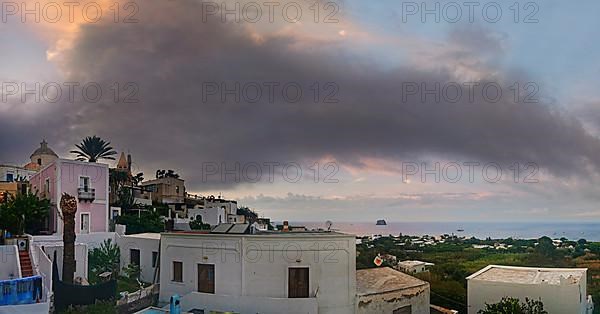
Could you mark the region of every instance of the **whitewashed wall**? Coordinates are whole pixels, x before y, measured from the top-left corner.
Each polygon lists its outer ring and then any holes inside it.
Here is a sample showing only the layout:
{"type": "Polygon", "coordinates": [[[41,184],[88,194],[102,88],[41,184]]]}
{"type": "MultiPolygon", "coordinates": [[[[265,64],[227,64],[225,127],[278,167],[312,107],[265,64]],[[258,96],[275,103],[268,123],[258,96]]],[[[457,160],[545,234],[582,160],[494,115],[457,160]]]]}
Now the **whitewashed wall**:
{"type": "Polygon", "coordinates": [[[472,279],[468,280],[468,314],[475,314],[480,310],[485,308],[485,303],[497,303],[505,296],[518,298],[524,301],[526,297],[537,300],[540,297],[544,305],[544,309],[551,313],[563,313],[586,314],[587,310],[586,296],[586,281],[585,277],[577,284],[563,284],[559,285],[541,284],[523,284],[494,282],[472,279]]]}
{"type": "MultiPolygon", "coordinates": [[[[242,300],[253,297],[257,300],[276,299],[287,299],[288,287],[287,279],[289,267],[309,267],[309,294],[316,299],[319,313],[354,313],[356,288],[355,249],[355,238],[351,235],[322,234],[318,235],[289,233],[285,235],[241,235],[193,234],[162,234],[161,246],[160,300],[167,302],[173,294],[185,295],[197,291],[197,263],[215,264],[215,296],[245,297],[235,299],[242,300]],[[183,283],[173,281],[172,261],[183,262],[183,283]]],[[[288,310],[294,310],[292,305],[294,301],[280,301],[288,305],[288,310]]],[[[238,308],[242,304],[231,304],[232,308],[238,308]]]]}
{"type": "MultiPolygon", "coordinates": [[[[87,280],[88,276],[88,249],[87,245],[81,243],[75,244],[75,254],[76,270],[74,276],[75,278],[79,277],[83,278],[87,280]]],[[[63,248],[62,244],[50,243],[36,243],[36,245],[39,245],[43,250],[51,261],[54,261],[54,252],[56,252],[56,256],[58,269],[60,277],[62,279],[63,248]]]]}
{"type": "Polygon", "coordinates": [[[195,221],[199,214],[202,218],[203,223],[210,224],[211,226],[215,226],[221,223],[227,222],[227,216],[225,212],[225,209],[216,207],[208,208],[199,209],[201,208],[188,209],[187,217],[191,219],[193,217],[195,221]]]}
{"type": "Polygon", "coordinates": [[[0,247],[0,280],[5,280],[21,278],[21,274],[18,253],[18,249],[16,245],[4,245],[0,247]]]}
{"type": "Polygon", "coordinates": [[[316,298],[297,299],[279,298],[253,297],[237,296],[215,295],[203,293],[193,292],[181,298],[182,309],[186,310],[195,309],[209,308],[213,310],[225,312],[232,311],[239,313],[268,313],[305,314],[319,314],[318,307],[316,298]]]}
{"type": "Polygon", "coordinates": [[[428,284],[422,286],[401,290],[365,296],[358,296],[356,314],[368,314],[375,313],[388,314],[397,313],[402,308],[410,307],[410,311],[407,313],[424,314],[429,314],[430,310],[430,288],[428,284]]]}
{"type": "Polygon", "coordinates": [[[120,249],[121,256],[120,263],[121,270],[122,269],[130,264],[130,249],[136,249],[140,250],[140,280],[149,283],[153,283],[154,279],[155,267],[152,266],[152,252],[159,252],[159,239],[145,239],[137,237],[134,235],[129,235],[127,236],[117,236],[117,243],[120,249]]]}

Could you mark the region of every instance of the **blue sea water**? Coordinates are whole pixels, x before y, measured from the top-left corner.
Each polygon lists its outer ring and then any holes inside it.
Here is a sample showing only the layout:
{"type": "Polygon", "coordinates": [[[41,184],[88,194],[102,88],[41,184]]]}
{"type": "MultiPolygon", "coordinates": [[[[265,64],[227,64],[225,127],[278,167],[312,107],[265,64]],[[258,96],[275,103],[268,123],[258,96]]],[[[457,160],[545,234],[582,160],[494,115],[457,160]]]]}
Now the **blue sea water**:
{"type": "MultiPolygon", "coordinates": [[[[396,235],[400,234],[409,235],[431,235],[452,234],[469,237],[473,236],[482,239],[489,237],[496,239],[511,237],[517,239],[533,239],[545,236],[553,238],[560,238],[564,237],[571,240],[585,239],[589,241],[600,241],[600,223],[578,223],[574,222],[562,223],[535,223],[513,222],[466,222],[462,223],[458,222],[389,222],[384,226],[379,226],[372,222],[334,222],[332,229],[347,233],[359,235],[372,235],[376,234],[385,235],[396,235]]],[[[293,222],[292,225],[304,225],[312,229],[325,228],[325,224],[321,222],[293,222]]]]}

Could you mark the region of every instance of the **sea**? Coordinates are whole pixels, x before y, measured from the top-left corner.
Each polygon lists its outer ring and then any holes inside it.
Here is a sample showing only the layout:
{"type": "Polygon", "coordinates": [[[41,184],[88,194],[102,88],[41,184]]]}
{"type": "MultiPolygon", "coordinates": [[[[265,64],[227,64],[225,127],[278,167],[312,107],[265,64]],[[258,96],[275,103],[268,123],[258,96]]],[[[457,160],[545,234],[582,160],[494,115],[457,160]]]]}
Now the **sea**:
{"type": "MultiPolygon", "coordinates": [[[[600,223],[584,222],[550,223],[496,222],[387,222],[387,225],[376,225],[376,222],[337,222],[333,221],[330,229],[359,236],[372,235],[413,235],[417,236],[428,235],[432,236],[445,234],[485,239],[489,237],[493,239],[502,239],[511,237],[515,239],[535,239],[545,236],[552,238],[565,238],[572,240],[585,239],[589,241],[600,241],[600,223]]],[[[327,228],[325,222],[290,222],[290,225],[303,225],[310,229],[327,228]]]]}

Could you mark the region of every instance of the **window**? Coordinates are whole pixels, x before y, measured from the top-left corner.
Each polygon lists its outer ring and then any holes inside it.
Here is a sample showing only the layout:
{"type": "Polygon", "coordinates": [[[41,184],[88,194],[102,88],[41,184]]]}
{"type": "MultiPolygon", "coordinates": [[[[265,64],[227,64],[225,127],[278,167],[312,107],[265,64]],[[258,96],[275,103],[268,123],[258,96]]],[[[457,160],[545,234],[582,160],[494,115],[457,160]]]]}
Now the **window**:
{"type": "Polygon", "coordinates": [[[178,186],[176,186],[176,194],[179,194],[180,190],[180,187],[178,186]]]}
{"type": "Polygon", "coordinates": [[[178,261],[173,261],[173,274],[172,281],[177,282],[183,282],[183,263],[178,261]]]}
{"type": "Polygon", "coordinates": [[[90,178],[88,177],[80,177],[80,188],[84,189],[85,192],[87,192],[89,191],[90,183],[90,178]]]}
{"type": "Polygon", "coordinates": [[[158,252],[152,252],[152,267],[155,268],[157,267],[158,257],[158,252]]]}
{"type": "Polygon", "coordinates": [[[37,164],[41,166],[42,164],[42,159],[40,158],[37,159],[37,164]]]}
{"type": "Polygon", "coordinates": [[[198,264],[198,292],[208,293],[215,294],[215,269],[214,265],[210,264],[198,264]]]}
{"type": "Polygon", "coordinates": [[[6,181],[9,182],[13,182],[14,180],[14,175],[11,173],[7,173],[6,176],[6,181]]]}
{"type": "Polygon", "coordinates": [[[139,268],[140,264],[140,250],[138,249],[130,249],[130,264],[137,265],[139,268]]]}
{"type": "Polygon", "coordinates": [[[45,185],[44,190],[46,193],[50,193],[50,178],[46,178],[45,181],[45,185]]]}
{"type": "Polygon", "coordinates": [[[309,298],[309,268],[305,267],[296,267],[288,269],[288,298],[309,298]]]}
{"type": "Polygon", "coordinates": [[[81,214],[80,229],[82,233],[89,233],[90,231],[90,214],[88,213],[83,213],[81,214]]]}

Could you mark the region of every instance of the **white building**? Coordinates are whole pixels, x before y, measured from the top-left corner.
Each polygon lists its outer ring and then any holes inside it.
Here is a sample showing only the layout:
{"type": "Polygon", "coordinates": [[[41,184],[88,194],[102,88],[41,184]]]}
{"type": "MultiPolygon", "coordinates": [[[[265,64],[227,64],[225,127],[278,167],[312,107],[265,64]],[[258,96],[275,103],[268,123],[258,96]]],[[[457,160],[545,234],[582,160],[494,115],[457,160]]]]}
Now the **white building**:
{"type": "Polygon", "coordinates": [[[355,313],[360,314],[380,313],[383,314],[411,314],[413,313],[426,314],[430,313],[430,287],[429,283],[387,267],[379,268],[356,270],[357,289],[357,304],[355,313]]]}
{"type": "MultiPolygon", "coordinates": [[[[77,282],[87,282],[88,278],[88,246],[84,243],[75,243],[75,267],[74,280],[77,282]]],[[[60,278],[62,278],[62,268],[63,262],[64,246],[62,242],[51,241],[53,242],[32,242],[33,247],[39,247],[52,262],[56,259],[60,278]]]]}
{"type": "Polygon", "coordinates": [[[192,221],[196,220],[201,219],[203,223],[208,224],[214,226],[227,222],[227,216],[225,208],[219,207],[210,207],[206,208],[193,208],[187,210],[187,217],[192,221]]]}
{"type": "Polygon", "coordinates": [[[161,237],[160,233],[144,233],[140,234],[117,236],[117,245],[119,246],[121,255],[120,262],[120,268],[122,269],[126,267],[130,264],[134,264],[140,266],[140,280],[149,283],[153,283],[154,281],[155,272],[159,262],[159,255],[158,257],[160,239],[161,237]]]}
{"type": "Polygon", "coordinates": [[[204,208],[220,208],[224,210],[226,218],[222,223],[245,223],[245,217],[238,217],[241,215],[237,215],[237,201],[218,198],[206,198],[204,202],[204,208]]]}
{"type": "Polygon", "coordinates": [[[26,169],[22,167],[11,165],[4,165],[0,164],[0,182],[28,181],[36,172],[36,171],[26,169]]]}
{"type": "Polygon", "coordinates": [[[405,260],[407,261],[402,261],[397,264],[398,269],[403,272],[411,274],[414,274],[423,272],[428,271],[428,267],[432,266],[435,264],[416,260],[405,260]]]}
{"type": "Polygon", "coordinates": [[[172,295],[177,294],[181,296],[182,311],[190,311],[194,309],[209,311],[231,311],[241,313],[306,313],[310,314],[351,313],[355,312],[356,280],[355,260],[356,254],[355,236],[332,232],[259,232],[255,234],[240,234],[236,232],[247,232],[248,225],[228,225],[228,230],[221,234],[192,232],[172,233],[163,233],[161,238],[160,259],[160,302],[168,302],[172,295]]]}
{"type": "Polygon", "coordinates": [[[227,214],[235,214],[237,209],[237,201],[233,200],[228,200],[220,198],[206,198],[204,203],[204,207],[206,208],[215,207],[223,208],[226,210],[227,214]]]}
{"type": "Polygon", "coordinates": [[[589,296],[589,302],[586,290],[587,268],[534,268],[490,265],[467,278],[468,296],[468,314],[474,314],[485,308],[486,303],[490,304],[499,302],[504,297],[511,297],[518,298],[523,301],[527,298],[535,300],[541,299],[544,305],[544,309],[551,313],[591,314],[594,307],[589,296]]]}

